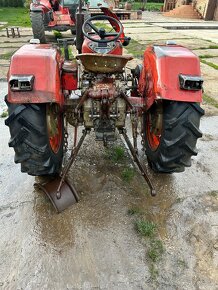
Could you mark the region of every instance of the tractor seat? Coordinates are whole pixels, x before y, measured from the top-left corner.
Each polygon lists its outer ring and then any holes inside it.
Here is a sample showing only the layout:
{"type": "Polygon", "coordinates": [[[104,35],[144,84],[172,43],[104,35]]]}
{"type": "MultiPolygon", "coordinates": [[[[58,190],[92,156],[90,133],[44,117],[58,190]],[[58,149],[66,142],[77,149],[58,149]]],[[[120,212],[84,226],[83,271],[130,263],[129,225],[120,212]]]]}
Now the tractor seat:
{"type": "Polygon", "coordinates": [[[122,72],[123,69],[127,62],[133,59],[133,57],[128,55],[123,56],[119,55],[104,54],[86,53],[82,53],[84,54],[79,54],[75,57],[80,60],[85,70],[88,71],[96,73],[113,73],[122,72]]]}

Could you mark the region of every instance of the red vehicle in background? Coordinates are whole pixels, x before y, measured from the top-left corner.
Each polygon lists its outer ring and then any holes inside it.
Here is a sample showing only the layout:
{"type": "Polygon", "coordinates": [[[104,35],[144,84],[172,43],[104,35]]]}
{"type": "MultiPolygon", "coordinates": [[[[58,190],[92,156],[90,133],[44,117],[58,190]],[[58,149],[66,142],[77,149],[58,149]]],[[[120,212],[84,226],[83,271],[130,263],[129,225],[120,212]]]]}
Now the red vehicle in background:
{"type": "MultiPolygon", "coordinates": [[[[64,31],[71,30],[73,35],[76,31],[75,18],[75,14],[79,4],[79,0],[32,0],[30,7],[30,15],[32,26],[34,38],[39,39],[41,43],[46,43],[45,31],[50,31],[54,30],[59,31],[64,31]]],[[[83,8],[84,17],[87,18],[88,14],[86,8],[83,8]]]]}

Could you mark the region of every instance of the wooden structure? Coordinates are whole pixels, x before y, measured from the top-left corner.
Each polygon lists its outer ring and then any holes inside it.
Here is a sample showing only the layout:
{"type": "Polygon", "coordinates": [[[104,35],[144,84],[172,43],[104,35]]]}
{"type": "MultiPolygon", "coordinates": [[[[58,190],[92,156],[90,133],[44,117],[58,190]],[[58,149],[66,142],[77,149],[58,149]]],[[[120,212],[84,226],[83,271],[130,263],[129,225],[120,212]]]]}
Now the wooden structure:
{"type": "Polygon", "coordinates": [[[184,5],[189,5],[190,3],[193,7],[194,11],[196,11],[202,19],[207,20],[218,20],[218,0],[166,0],[164,1],[163,12],[167,12],[180,7],[184,5]]]}

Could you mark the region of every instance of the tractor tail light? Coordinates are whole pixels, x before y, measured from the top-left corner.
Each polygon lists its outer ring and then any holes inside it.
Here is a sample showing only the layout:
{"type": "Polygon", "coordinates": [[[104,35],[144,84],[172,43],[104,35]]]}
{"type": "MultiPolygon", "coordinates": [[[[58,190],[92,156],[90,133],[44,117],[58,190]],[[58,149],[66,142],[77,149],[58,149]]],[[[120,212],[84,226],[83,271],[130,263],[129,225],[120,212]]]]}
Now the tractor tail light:
{"type": "Polygon", "coordinates": [[[34,80],[34,76],[32,75],[16,75],[12,75],[9,80],[9,84],[11,91],[32,91],[33,89],[34,80]]]}
{"type": "Polygon", "coordinates": [[[64,90],[76,90],[77,88],[78,77],[77,74],[78,74],[78,70],[77,63],[75,62],[69,61],[65,61],[63,65],[62,76],[62,85],[64,90]]]}
{"type": "Polygon", "coordinates": [[[180,89],[186,90],[190,90],[197,91],[202,90],[203,80],[202,78],[198,76],[186,75],[179,74],[179,79],[180,89]]]}

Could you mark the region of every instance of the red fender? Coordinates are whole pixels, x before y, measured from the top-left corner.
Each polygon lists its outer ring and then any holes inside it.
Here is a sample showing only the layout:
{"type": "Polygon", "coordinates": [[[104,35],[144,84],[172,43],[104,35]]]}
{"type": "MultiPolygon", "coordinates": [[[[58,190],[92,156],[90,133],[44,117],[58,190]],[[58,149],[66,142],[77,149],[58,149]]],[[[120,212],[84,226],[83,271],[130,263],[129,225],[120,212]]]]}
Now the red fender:
{"type": "Polygon", "coordinates": [[[27,44],[20,48],[13,56],[11,60],[11,63],[8,74],[8,81],[9,85],[8,92],[8,101],[12,103],[48,103],[52,102],[59,103],[61,106],[64,102],[64,97],[61,88],[60,68],[62,63],[60,52],[55,48],[48,44],[27,44]],[[18,83],[19,79],[23,77],[28,77],[32,76],[33,83],[31,89],[27,90],[24,88],[20,89],[18,83]]]}
{"type": "Polygon", "coordinates": [[[185,90],[180,88],[179,78],[179,74],[200,77],[200,63],[198,57],[192,52],[183,46],[171,45],[154,45],[147,48],[144,53],[143,66],[140,76],[138,89],[140,94],[145,98],[146,108],[149,109],[155,100],[160,99],[189,102],[202,102],[202,90],[185,90]]]}

